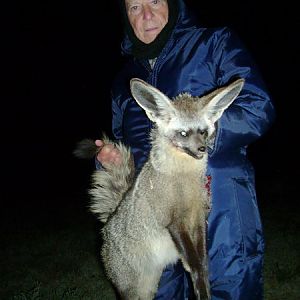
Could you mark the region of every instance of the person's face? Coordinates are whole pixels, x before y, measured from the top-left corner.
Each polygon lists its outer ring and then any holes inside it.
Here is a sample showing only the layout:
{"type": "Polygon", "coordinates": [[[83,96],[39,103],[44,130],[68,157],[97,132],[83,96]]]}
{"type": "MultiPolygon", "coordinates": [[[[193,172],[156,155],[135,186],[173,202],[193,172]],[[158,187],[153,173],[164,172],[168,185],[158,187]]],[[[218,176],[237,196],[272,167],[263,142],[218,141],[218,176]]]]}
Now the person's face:
{"type": "Polygon", "coordinates": [[[130,23],[137,38],[143,42],[148,44],[155,40],[157,36],[168,22],[168,5],[166,0],[125,0],[127,14],[130,23]]]}

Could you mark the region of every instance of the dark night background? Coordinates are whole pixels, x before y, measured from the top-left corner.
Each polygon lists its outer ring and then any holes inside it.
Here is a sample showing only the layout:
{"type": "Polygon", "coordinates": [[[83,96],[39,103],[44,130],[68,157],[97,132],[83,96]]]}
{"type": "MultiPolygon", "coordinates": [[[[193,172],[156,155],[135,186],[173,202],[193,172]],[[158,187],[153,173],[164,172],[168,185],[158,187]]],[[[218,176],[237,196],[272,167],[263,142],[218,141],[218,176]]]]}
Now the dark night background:
{"type": "MultiPolygon", "coordinates": [[[[104,131],[110,133],[110,124],[111,116],[109,95],[111,82],[122,61],[119,51],[122,34],[119,13],[115,1],[35,1],[31,0],[20,3],[12,2],[2,10],[1,47],[2,51],[1,60],[2,85],[1,92],[1,184],[1,220],[11,219],[17,221],[39,215],[56,217],[65,206],[86,209],[86,198],[85,193],[90,173],[94,168],[93,161],[79,161],[73,157],[72,152],[77,142],[83,138],[89,137],[95,139],[104,131]]],[[[252,53],[260,68],[276,107],[277,119],[271,130],[259,141],[249,147],[249,155],[256,169],[258,190],[263,196],[266,181],[271,187],[280,191],[279,200],[285,203],[296,203],[296,196],[292,197],[298,175],[296,166],[299,160],[297,141],[298,133],[296,129],[299,81],[299,18],[294,7],[287,1],[266,7],[261,1],[246,1],[221,3],[189,0],[189,3],[205,26],[230,26],[236,31],[252,53]]],[[[269,205],[276,200],[259,197],[259,203],[269,205]]]]}

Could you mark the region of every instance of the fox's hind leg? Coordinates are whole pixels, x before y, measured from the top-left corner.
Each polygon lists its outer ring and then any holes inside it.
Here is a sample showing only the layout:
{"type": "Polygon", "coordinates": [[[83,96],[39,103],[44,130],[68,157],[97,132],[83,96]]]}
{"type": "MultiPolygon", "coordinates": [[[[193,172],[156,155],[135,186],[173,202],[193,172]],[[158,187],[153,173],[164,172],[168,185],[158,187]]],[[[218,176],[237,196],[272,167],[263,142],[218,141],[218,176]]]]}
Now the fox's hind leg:
{"type": "Polygon", "coordinates": [[[184,265],[188,264],[188,271],[190,272],[193,283],[195,296],[197,300],[207,300],[211,299],[210,292],[210,287],[208,277],[208,262],[206,248],[206,239],[205,228],[199,225],[196,225],[193,230],[187,228],[184,224],[180,223],[181,224],[172,223],[168,228],[178,250],[184,261],[184,265]]]}

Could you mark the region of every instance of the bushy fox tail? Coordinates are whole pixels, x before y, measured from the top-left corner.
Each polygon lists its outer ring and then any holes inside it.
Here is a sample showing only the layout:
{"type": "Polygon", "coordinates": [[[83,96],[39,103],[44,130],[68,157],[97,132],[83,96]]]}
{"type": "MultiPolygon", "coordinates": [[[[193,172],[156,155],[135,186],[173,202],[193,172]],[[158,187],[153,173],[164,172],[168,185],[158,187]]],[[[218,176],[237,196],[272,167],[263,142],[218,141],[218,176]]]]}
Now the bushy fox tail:
{"type": "MultiPolygon", "coordinates": [[[[97,215],[98,219],[105,224],[109,217],[116,209],[127,192],[132,185],[135,174],[134,161],[129,148],[120,143],[115,143],[111,141],[105,136],[104,142],[114,144],[116,148],[120,151],[122,157],[122,161],[120,165],[111,164],[100,170],[97,170],[93,173],[91,181],[91,186],[88,192],[91,200],[89,205],[90,211],[97,215]]],[[[90,158],[96,154],[100,150],[95,145],[93,141],[86,139],[79,143],[74,153],[74,155],[80,158],[90,158]]]]}

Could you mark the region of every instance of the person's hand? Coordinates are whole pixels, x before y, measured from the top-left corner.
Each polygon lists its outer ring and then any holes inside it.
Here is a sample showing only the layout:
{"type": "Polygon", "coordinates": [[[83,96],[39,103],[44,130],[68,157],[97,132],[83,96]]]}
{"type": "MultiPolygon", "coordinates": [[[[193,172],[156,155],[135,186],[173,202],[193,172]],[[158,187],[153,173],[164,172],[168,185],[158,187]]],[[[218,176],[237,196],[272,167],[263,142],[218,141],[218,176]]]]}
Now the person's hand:
{"type": "Polygon", "coordinates": [[[100,149],[96,157],[99,162],[105,167],[105,165],[115,164],[116,165],[120,165],[122,161],[122,159],[120,151],[116,148],[114,144],[108,143],[110,144],[106,144],[101,140],[96,140],[95,142],[96,146],[100,149]]]}

